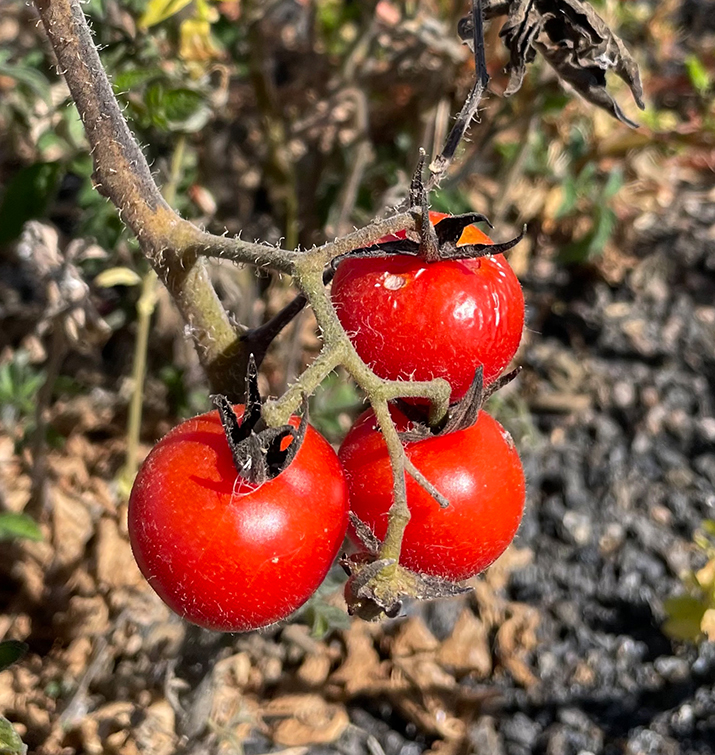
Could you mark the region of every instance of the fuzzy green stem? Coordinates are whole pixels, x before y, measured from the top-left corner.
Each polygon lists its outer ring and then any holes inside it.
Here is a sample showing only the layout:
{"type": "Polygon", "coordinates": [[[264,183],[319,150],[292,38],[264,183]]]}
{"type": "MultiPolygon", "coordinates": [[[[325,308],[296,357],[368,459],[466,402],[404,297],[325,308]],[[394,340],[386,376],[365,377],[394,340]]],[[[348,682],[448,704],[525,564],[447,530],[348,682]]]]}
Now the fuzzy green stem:
{"type": "Polygon", "coordinates": [[[303,372],[297,382],[287,388],[285,392],[279,399],[266,401],[262,410],[262,416],[269,426],[278,427],[287,423],[290,417],[300,405],[304,395],[311,395],[328,375],[341,363],[340,355],[337,350],[329,350],[323,349],[318,356],[303,372]]]}
{"type": "Polygon", "coordinates": [[[390,414],[387,402],[383,400],[378,400],[371,403],[381,429],[384,440],[388,450],[393,472],[393,482],[394,500],[389,512],[388,529],[378,557],[394,559],[398,564],[405,529],[411,517],[407,501],[405,470],[405,451],[390,414]]]}
{"type": "MultiPolygon", "coordinates": [[[[290,387],[282,397],[263,406],[263,419],[271,426],[283,425],[300,403],[304,394],[311,392],[338,364],[342,364],[365,392],[375,412],[387,446],[393,471],[393,491],[394,501],[389,513],[388,531],[380,554],[380,558],[393,558],[398,565],[404,531],[410,517],[406,496],[406,471],[445,507],[447,501],[412,464],[407,457],[389,410],[388,401],[399,396],[428,397],[432,404],[432,416],[437,422],[447,413],[451,388],[446,380],[440,379],[422,382],[389,381],[379,378],[361,359],[341,325],[331,299],[323,283],[323,267],[314,255],[305,255],[296,263],[296,279],[313,310],[323,336],[323,348],[320,355],[306,370],[297,383],[290,387]]],[[[390,579],[394,571],[393,567],[387,567],[381,574],[381,579],[390,579]]]]}

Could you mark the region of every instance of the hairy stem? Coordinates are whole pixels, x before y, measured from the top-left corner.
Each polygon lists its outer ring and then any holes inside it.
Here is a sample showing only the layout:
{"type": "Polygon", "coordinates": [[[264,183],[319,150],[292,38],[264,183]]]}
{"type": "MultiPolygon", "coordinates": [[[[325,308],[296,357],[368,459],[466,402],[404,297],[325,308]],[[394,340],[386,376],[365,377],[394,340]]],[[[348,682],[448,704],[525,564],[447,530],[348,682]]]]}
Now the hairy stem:
{"type": "Polygon", "coordinates": [[[378,420],[388,449],[393,471],[393,504],[389,513],[389,525],[380,557],[394,559],[398,563],[404,531],[410,517],[407,504],[405,475],[406,471],[444,506],[449,503],[407,459],[403,445],[389,411],[388,401],[399,396],[428,397],[432,403],[431,417],[436,422],[446,415],[451,390],[447,381],[440,379],[422,382],[409,382],[382,380],[360,358],[340,323],[329,295],[323,283],[323,267],[313,258],[306,256],[296,267],[296,279],[313,310],[323,336],[323,347],[319,356],[305,371],[298,382],[289,388],[281,398],[266,403],[263,408],[263,416],[267,424],[274,426],[285,424],[290,416],[298,407],[304,394],[312,392],[338,364],[342,364],[360,387],[366,392],[378,420]]]}
{"type": "Polygon", "coordinates": [[[393,503],[389,511],[389,521],[386,535],[379,553],[380,559],[394,559],[398,564],[405,529],[411,517],[407,501],[405,470],[405,464],[406,458],[405,451],[390,414],[388,405],[386,401],[374,401],[372,405],[388,450],[393,472],[393,503]]]}
{"type": "Polygon", "coordinates": [[[99,190],[117,206],[123,220],[136,236],[145,254],[159,277],[169,290],[189,329],[213,390],[236,396],[240,395],[247,357],[239,336],[218,299],[199,255],[213,245],[231,249],[237,259],[285,270],[291,266],[287,255],[265,246],[211,236],[179,217],[162,197],[153,179],[148,165],[122,114],[98,55],[79,0],[37,0],[36,6],[57,58],[59,72],[63,73],[85,128],[94,162],[94,178],[99,190]]]}

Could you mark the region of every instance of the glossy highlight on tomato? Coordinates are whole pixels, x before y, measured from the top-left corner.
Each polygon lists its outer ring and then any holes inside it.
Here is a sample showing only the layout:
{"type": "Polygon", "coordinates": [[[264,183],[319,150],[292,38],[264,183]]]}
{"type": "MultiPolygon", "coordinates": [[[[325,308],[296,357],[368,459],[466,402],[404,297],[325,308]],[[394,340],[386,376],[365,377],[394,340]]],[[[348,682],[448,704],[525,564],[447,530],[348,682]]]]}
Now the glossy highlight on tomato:
{"type": "MultiPolygon", "coordinates": [[[[498,422],[482,410],[475,424],[466,429],[405,444],[407,456],[425,476],[451,503],[443,510],[432,496],[408,476],[407,481],[407,501],[412,516],[404,532],[400,563],[413,571],[457,581],[466,579],[482,571],[497,559],[513,539],[521,520],[525,499],[525,484],[522,466],[511,437],[498,422]]],[[[386,446],[372,411],[368,410],[360,416],[346,437],[338,453],[348,481],[351,509],[383,541],[388,527],[388,512],[393,502],[392,472],[386,446]]],[[[399,431],[407,430],[410,422],[395,408],[390,411],[399,431]]]]}
{"type": "MultiPolygon", "coordinates": [[[[483,364],[485,385],[493,382],[513,358],[521,339],[524,322],[524,300],[520,284],[504,255],[488,256],[476,259],[428,262],[416,257],[393,255],[386,258],[348,259],[339,264],[332,286],[332,299],[341,322],[361,358],[382,378],[427,380],[438,377],[447,378],[452,388],[452,402],[462,398],[469,388],[477,366],[483,364]]],[[[492,244],[491,240],[473,225],[463,230],[458,244],[492,244]]],[[[431,212],[433,222],[445,216],[431,212]]]]}
{"type": "MultiPolygon", "coordinates": [[[[320,434],[309,426],[302,444],[292,463],[275,478],[257,486],[239,479],[217,410],[180,423],[153,448],[138,474],[129,503],[129,533],[133,551],[141,571],[159,596],[178,614],[200,626],[219,631],[244,631],[266,626],[287,617],[311,596],[325,577],[343,541],[347,527],[348,503],[346,482],[336,454],[320,434]]],[[[239,419],[244,407],[236,406],[239,419]]],[[[297,427],[297,417],[290,422],[297,427]]]]}

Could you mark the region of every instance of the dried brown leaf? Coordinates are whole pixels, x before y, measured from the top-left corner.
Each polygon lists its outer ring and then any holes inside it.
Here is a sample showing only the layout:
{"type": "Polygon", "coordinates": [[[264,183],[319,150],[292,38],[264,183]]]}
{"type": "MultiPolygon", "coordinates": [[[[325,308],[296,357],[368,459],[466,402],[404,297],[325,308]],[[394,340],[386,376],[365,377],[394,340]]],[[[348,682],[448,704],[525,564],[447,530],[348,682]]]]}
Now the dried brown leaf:
{"type": "Polygon", "coordinates": [[[380,658],[374,646],[372,629],[370,625],[362,622],[354,621],[347,632],[343,635],[346,648],[346,660],[331,676],[329,680],[331,687],[338,687],[337,693],[342,690],[345,696],[349,698],[365,692],[374,693],[376,689],[384,687],[387,677],[387,670],[380,658]]]}
{"type": "Polygon", "coordinates": [[[571,87],[586,100],[603,109],[622,122],[634,128],[638,125],[628,118],[606,89],[606,72],[613,71],[628,85],[639,108],[644,109],[643,92],[637,65],[622,41],[612,32],[605,22],[588,3],[581,0],[516,0],[510,7],[508,18],[500,33],[511,55],[507,70],[511,77],[504,95],[511,95],[521,87],[527,65],[540,53],[556,72],[562,81],[571,87]]]}
{"type": "Polygon", "coordinates": [[[336,741],[349,725],[349,716],[342,705],[327,703],[319,694],[304,694],[302,695],[283,695],[269,702],[263,710],[264,718],[281,718],[273,727],[272,738],[276,743],[288,746],[297,746],[313,744],[323,744],[336,741]]]}
{"type": "Polygon", "coordinates": [[[459,674],[466,674],[471,673],[478,678],[486,678],[492,671],[492,662],[488,636],[485,626],[469,609],[465,607],[459,618],[450,637],[445,640],[439,650],[437,657],[441,664],[452,669],[459,674]]]}
{"type": "Polygon", "coordinates": [[[457,716],[456,708],[460,695],[459,686],[454,678],[446,672],[431,658],[422,655],[409,658],[403,658],[396,662],[393,674],[393,687],[390,697],[394,705],[399,708],[404,716],[412,721],[422,730],[449,740],[459,738],[464,735],[466,723],[457,716]]]}
{"type": "Polygon", "coordinates": [[[144,718],[139,726],[135,730],[134,735],[141,752],[150,752],[154,755],[170,755],[176,751],[177,738],[175,731],[176,718],[175,713],[168,701],[162,699],[155,702],[146,709],[144,718]]]}
{"type": "Polygon", "coordinates": [[[52,533],[52,540],[55,546],[55,553],[58,564],[63,566],[73,564],[83,557],[86,545],[94,533],[94,529],[91,515],[86,506],[78,498],[66,494],[56,487],[53,492],[52,533]]]}
{"type": "Polygon", "coordinates": [[[97,576],[100,585],[114,589],[139,585],[143,584],[143,580],[132,554],[128,540],[120,534],[117,522],[113,519],[104,516],[99,522],[97,528],[97,548],[96,552],[97,576]]]}
{"type": "Polygon", "coordinates": [[[413,616],[402,623],[392,644],[391,653],[393,658],[413,655],[419,653],[432,652],[436,651],[439,646],[439,642],[430,631],[422,619],[417,616],[413,616]]]}
{"type": "Polygon", "coordinates": [[[308,654],[296,673],[296,678],[303,684],[308,687],[318,688],[323,686],[329,675],[331,667],[331,659],[327,653],[308,654]]]}
{"type": "Polygon", "coordinates": [[[531,607],[523,604],[511,603],[510,608],[511,615],[500,627],[497,633],[495,643],[497,656],[502,666],[508,670],[516,682],[522,686],[527,688],[536,684],[538,680],[524,657],[536,648],[537,644],[536,630],[539,624],[539,613],[531,607]]]}

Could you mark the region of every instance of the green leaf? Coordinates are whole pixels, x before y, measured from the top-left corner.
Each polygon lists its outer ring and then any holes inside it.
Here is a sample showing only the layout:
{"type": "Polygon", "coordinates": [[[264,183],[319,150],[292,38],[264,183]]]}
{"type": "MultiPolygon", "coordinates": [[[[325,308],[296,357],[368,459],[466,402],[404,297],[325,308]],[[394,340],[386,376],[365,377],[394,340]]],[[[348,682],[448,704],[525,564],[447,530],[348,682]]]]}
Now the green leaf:
{"type": "Polygon", "coordinates": [[[695,90],[701,94],[705,94],[709,89],[712,83],[708,72],[700,59],[694,55],[690,55],[685,59],[685,63],[689,78],[695,90]]]}
{"type": "Polygon", "coordinates": [[[604,201],[613,198],[624,185],[623,172],[621,168],[617,166],[610,172],[602,194],[604,201]]]}
{"type": "Polygon", "coordinates": [[[125,70],[113,77],[113,85],[115,92],[124,92],[136,89],[164,75],[160,68],[151,68],[147,69],[135,69],[125,70]]]}
{"type": "Polygon", "coordinates": [[[32,91],[36,96],[47,104],[51,104],[50,90],[50,86],[49,82],[42,73],[27,65],[26,60],[21,64],[13,64],[5,62],[8,56],[4,56],[0,60],[0,75],[13,79],[18,85],[23,86],[32,91]]]}
{"type": "Polygon", "coordinates": [[[662,627],[665,634],[674,639],[695,641],[701,634],[701,622],[707,607],[701,600],[689,595],[670,597],[664,603],[664,608],[668,617],[662,627]]]}
{"type": "Polygon", "coordinates": [[[572,175],[569,174],[564,177],[561,188],[562,194],[562,201],[555,215],[556,220],[562,219],[570,215],[575,209],[578,197],[576,183],[572,175]]]}
{"type": "Polygon", "coordinates": [[[13,177],[6,189],[0,208],[0,243],[6,243],[15,239],[19,236],[25,223],[29,220],[42,217],[53,197],[59,181],[61,170],[60,164],[55,162],[38,162],[22,170],[13,177]]]}
{"type": "Polygon", "coordinates": [[[85,0],[84,11],[87,16],[97,16],[100,20],[104,20],[106,14],[103,0],[85,0]]]}
{"type": "Polygon", "coordinates": [[[191,132],[197,131],[204,126],[210,111],[205,102],[204,94],[189,88],[180,88],[167,89],[163,82],[155,81],[148,86],[144,94],[144,102],[153,125],[164,130],[177,130],[191,132]]]}
{"type": "Polygon", "coordinates": [[[39,541],[43,539],[43,534],[37,523],[30,517],[24,514],[7,512],[0,514],[0,541],[16,538],[28,539],[35,541],[39,541]]]}
{"type": "Polygon", "coordinates": [[[314,608],[314,614],[311,629],[311,635],[316,639],[321,639],[334,630],[346,630],[350,628],[351,622],[350,616],[342,609],[336,606],[324,603],[314,608]]]}
{"type": "Polygon", "coordinates": [[[607,242],[616,226],[617,218],[615,214],[610,208],[606,207],[599,212],[596,227],[592,235],[588,249],[588,257],[591,258],[601,254],[603,251],[607,242]]]}
{"type": "Polygon", "coordinates": [[[199,109],[205,104],[204,96],[200,93],[186,88],[178,88],[172,90],[166,91],[163,100],[164,111],[167,119],[172,122],[178,123],[186,121],[197,113],[199,109]]]}
{"type": "Polygon", "coordinates": [[[27,653],[29,646],[24,642],[13,640],[0,642],[0,671],[4,670],[14,663],[21,659],[27,653]]]}
{"type": "Polygon", "coordinates": [[[161,22],[169,18],[177,13],[189,4],[192,0],[149,0],[146,9],[139,22],[139,26],[143,28],[148,28],[161,22]]]}
{"type": "Polygon", "coordinates": [[[0,755],[25,755],[27,752],[27,746],[23,744],[21,739],[14,729],[11,724],[4,716],[0,715],[0,755]]]}

